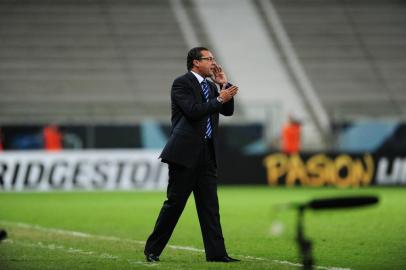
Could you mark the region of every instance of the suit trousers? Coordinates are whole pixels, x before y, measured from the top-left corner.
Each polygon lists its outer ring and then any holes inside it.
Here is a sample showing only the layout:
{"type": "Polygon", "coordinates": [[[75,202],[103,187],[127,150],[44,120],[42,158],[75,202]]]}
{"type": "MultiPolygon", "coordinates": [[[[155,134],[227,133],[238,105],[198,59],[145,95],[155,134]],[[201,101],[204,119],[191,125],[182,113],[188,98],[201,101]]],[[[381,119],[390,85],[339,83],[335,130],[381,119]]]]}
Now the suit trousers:
{"type": "Polygon", "coordinates": [[[191,192],[193,192],[200,225],[202,235],[207,258],[213,258],[227,256],[220,221],[218,197],[217,196],[217,170],[214,157],[214,153],[212,140],[205,140],[204,146],[199,156],[199,160],[194,168],[189,168],[173,163],[169,163],[169,180],[167,190],[167,199],[163,204],[152,233],[147,240],[144,252],[147,254],[152,253],[159,256],[168,242],[177,223],[183,211],[191,192]]]}

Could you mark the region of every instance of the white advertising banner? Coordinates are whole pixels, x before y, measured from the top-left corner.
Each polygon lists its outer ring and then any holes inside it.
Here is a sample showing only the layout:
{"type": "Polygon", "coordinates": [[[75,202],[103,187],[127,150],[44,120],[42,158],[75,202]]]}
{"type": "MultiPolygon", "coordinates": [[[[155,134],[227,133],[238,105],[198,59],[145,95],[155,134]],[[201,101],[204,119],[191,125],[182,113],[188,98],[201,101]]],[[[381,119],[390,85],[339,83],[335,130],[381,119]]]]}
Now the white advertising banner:
{"type": "Polygon", "coordinates": [[[6,151],[0,153],[0,191],[41,191],[66,190],[165,190],[168,179],[168,167],[158,159],[159,152],[147,150],[100,150],[76,151],[47,152],[41,151],[6,151]]]}

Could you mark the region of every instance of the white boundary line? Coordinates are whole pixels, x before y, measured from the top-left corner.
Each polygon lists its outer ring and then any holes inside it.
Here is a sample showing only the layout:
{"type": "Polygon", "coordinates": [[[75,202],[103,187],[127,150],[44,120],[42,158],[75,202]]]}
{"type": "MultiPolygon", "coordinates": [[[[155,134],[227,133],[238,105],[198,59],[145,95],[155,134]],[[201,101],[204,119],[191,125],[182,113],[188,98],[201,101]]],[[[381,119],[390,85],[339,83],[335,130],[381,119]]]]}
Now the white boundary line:
{"type": "MultiPolygon", "coordinates": [[[[33,229],[49,233],[49,232],[57,234],[73,236],[75,237],[90,238],[109,241],[117,241],[131,243],[141,245],[145,245],[145,241],[141,241],[137,240],[122,238],[111,236],[96,235],[87,233],[66,230],[54,228],[48,228],[32,224],[23,223],[19,222],[13,222],[2,220],[0,220],[0,223],[6,225],[29,229],[33,229]]],[[[239,255],[235,254],[234,256],[252,260],[269,261],[279,264],[283,264],[298,267],[302,267],[303,265],[299,263],[296,263],[283,260],[270,259],[245,255],[239,255]]],[[[183,250],[203,253],[205,250],[192,247],[184,246],[171,245],[167,245],[167,247],[177,250],[183,250]]],[[[333,270],[352,270],[349,268],[345,268],[326,266],[314,266],[318,269],[333,270]]],[[[136,263],[144,263],[137,261],[133,261],[136,263]]]]}
{"type": "Polygon", "coordinates": [[[61,251],[67,253],[72,253],[87,256],[110,260],[126,261],[130,264],[139,264],[151,267],[156,266],[159,264],[150,263],[142,261],[134,260],[128,260],[123,259],[118,256],[107,253],[96,253],[98,252],[88,250],[88,251],[72,247],[68,247],[58,244],[44,244],[41,242],[34,243],[30,243],[22,241],[16,241],[11,239],[7,239],[2,242],[7,244],[11,244],[23,247],[46,249],[55,251],[61,251]]]}

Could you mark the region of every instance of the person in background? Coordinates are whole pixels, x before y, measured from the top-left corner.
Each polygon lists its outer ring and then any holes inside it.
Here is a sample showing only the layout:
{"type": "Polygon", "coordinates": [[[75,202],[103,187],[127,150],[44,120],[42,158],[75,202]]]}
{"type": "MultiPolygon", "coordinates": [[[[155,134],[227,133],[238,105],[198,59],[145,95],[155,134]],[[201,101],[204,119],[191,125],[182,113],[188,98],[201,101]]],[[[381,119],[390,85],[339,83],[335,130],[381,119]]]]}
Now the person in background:
{"type": "Polygon", "coordinates": [[[4,141],[1,127],[0,129],[0,152],[4,150],[4,144],[3,146],[4,141]]]}
{"type": "Polygon", "coordinates": [[[62,148],[62,135],[59,129],[56,125],[50,125],[45,127],[44,127],[43,131],[44,145],[44,149],[47,151],[60,151],[62,148]]]}
{"type": "Polygon", "coordinates": [[[299,152],[301,148],[301,123],[291,115],[290,116],[289,114],[287,123],[283,126],[281,140],[281,151],[287,154],[294,154],[299,152]]]}

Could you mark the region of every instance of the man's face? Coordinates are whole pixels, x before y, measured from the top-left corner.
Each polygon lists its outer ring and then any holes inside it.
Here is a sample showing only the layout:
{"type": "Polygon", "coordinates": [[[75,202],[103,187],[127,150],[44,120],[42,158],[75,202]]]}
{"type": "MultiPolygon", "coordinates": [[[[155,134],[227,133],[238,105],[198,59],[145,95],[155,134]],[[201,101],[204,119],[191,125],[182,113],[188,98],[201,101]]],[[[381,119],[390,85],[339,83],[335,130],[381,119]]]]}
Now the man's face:
{"type": "Polygon", "coordinates": [[[194,60],[194,65],[196,69],[197,72],[204,77],[210,77],[213,75],[213,71],[216,63],[214,58],[211,52],[209,51],[204,50],[202,51],[201,52],[202,56],[201,56],[200,60],[194,60]]]}

